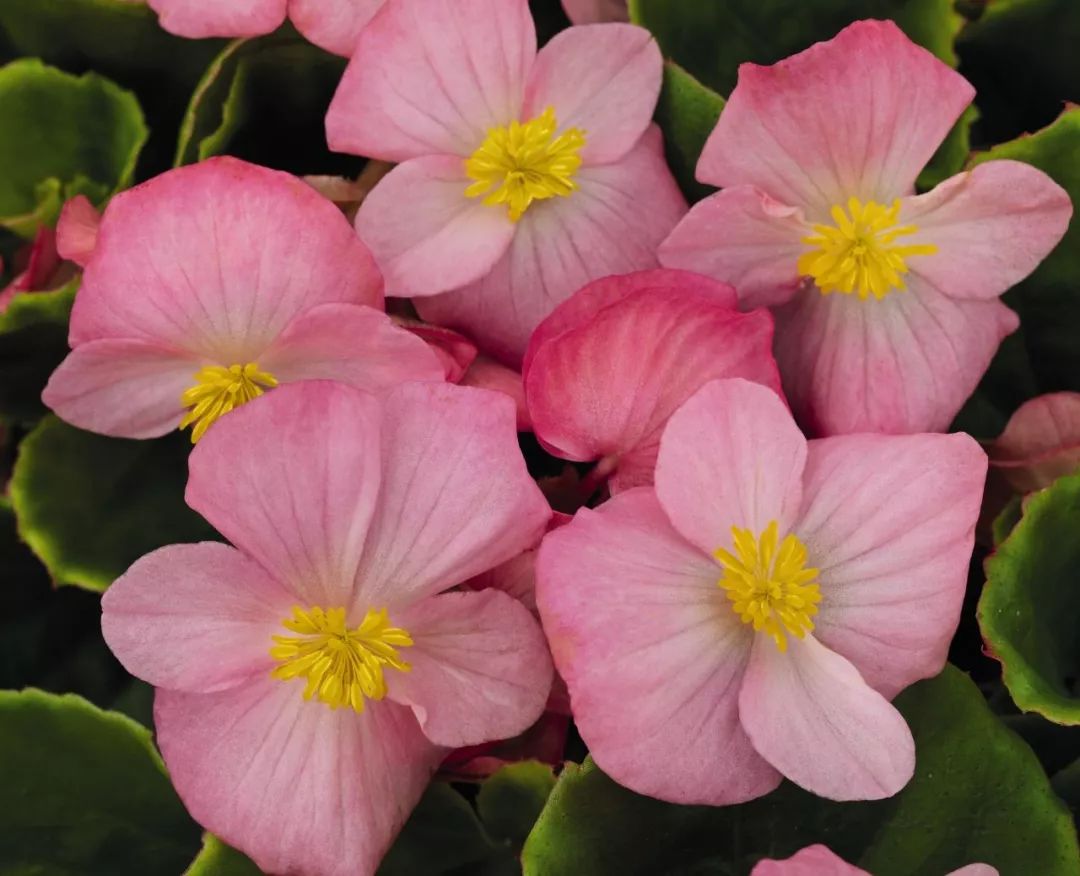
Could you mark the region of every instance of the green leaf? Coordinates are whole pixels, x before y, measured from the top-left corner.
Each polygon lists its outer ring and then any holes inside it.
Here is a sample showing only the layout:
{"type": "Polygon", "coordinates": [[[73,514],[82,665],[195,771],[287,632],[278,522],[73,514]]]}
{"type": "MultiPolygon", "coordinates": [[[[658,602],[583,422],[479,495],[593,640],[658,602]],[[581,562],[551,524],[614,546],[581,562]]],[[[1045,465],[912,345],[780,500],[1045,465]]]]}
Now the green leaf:
{"type": "Polygon", "coordinates": [[[843,804],[822,800],[787,784],[766,797],[744,805],[727,807],[678,806],[639,796],[617,785],[588,760],[583,767],[567,765],[525,847],[522,860],[528,876],[569,873],[579,876],[671,876],[690,873],[744,875],[761,856],[786,857],[808,844],[822,842],[847,860],[879,876],[942,874],[974,861],[994,865],[1003,873],[1073,876],[1080,872],[1080,850],[1070,816],[1056,796],[1032,751],[991,714],[976,686],[960,671],[948,666],[939,677],[913,685],[895,701],[910,725],[917,747],[916,777],[897,796],[885,801],[843,804]]]}
{"type": "Polygon", "coordinates": [[[669,61],[665,63],[662,89],[655,113],[655,119],[664,132],[666,153],[669,165],[684,193],[691,202],[699,200],[715,190],[695,180],[696,164],[706,141],[715,126],[725,103],[720,95],[703,85],[679,65],[669,61]]]}
{"type": "Polygon", "coordinates": [[[0,872],[38,876],[106,876],[182,872],[199,846],[199,828],[188,816],[170,784],[147,729],[115,713],[104,712],[74,695],[56,696],[33,690],[0,693],[0,747],[6,754],[0,761],[0,809],[4,814],[0,835],[0,872]]]}
{"type": "Polygon", "coordinates": [[[98,200],[130,185],[139,155],[148,133],[138,102],[132,94],[92,72],[79,78],[44,65],[38,59],[23,59],[0,68],[0,224],[24,236],[31,236],[41,225],[53,223],[64,200],[82,192],[98,200]]]}
{"type": "Polygon", "coordinates": [[[865,18],[892,18],[913,39],[953,66],[956,62],[951,43],[963,20],[952,9],[952,0],[814,0],[725,0],[716,3],[699,0],[629,0],[631,20],[648,28],[655,35],[666,57],[678,63],[704,84],[725,95],[734,87],[738,64],[749,61],[768,65],[806,48],[814,42],[831,38],[848,23],[865,18]]]}
{"type": "Polygon", "coordinates": [[[1010,534],[1022,517],[1022,496],[1014,495],[1008,501],[1005,506],[994,518],[991,525],[991,531],[994,547],[999,546],[1010,534]]]}
{"type": "Polygon", "coordinates": [[[508,842],[514,849],[519,851],[536,822],[555,784],[555,777],[550,766],[534,761],[525,761],[504,766],[484,782],[477,797],[477,807],[482,820],[489,833],[497,839],[508,842]]]}
{"type": "Polygon", "coordinates": [[[111,438],[79,430],[52,416],[46,418],[22,441],[9,489],[21,535],[57,581],[101,592],[142,555],[163,545],[214,538],[211,527],[184,504],[183,497],[187,476],[186,458],[191,446],[188,437],[178,433],[151,442],[111,438]]]}
{"type": "Polygon", "coordinates": [[[203,839],[203,846],[198,855],[182,876],[262,876],[262,872],[249,858],[226,844],[211,834],[205,833],[203,839]]]}
{"type": "Polygon", "coordinates": [[[964,112],[918,177],[916,186],[919,191],[928,191],[947,179],[963,170],[971,155],[971,129],[978,116],[978,112],[975,106],[971,104],[964,112]]]}
{"type": "Polygon", "coordinates": [[[987,647],[1002,664],[1004,681],[1016,705],[1023,711],[1035,711],[1049,719],[1063,724],[1080,724],[1080,697],[1074,685],[1080,673],[1080,642],[1076,634],[1080,621],[1080,541],[1080,474],[1060,478],[1049,488],[1030,497],[1021,520],[985,564],[987,580],[979,605],[978,616],[987,647]]]}

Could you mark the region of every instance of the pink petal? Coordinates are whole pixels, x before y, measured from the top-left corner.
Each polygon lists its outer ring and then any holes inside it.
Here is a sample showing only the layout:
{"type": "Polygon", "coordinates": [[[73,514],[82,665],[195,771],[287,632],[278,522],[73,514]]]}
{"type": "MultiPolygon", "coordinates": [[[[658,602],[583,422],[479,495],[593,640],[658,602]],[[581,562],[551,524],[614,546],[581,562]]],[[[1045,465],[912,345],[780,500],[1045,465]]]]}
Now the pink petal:
{"type": "Polygon", "coordinates": [[[220,37],[248,37],[271,33],[285,21],[287,0],[147,0],[148,5],[158,14],[161,27],[172,33],[189,38],[220,37]]]}
{"type": "Polygon", "coordinates": [[[1080,393],[1060,392],[1039,396],[1024,403],[1013,413],[1004,431],[989,447],[992,467],[1001,471],[1014,490],[1023,494],[1047,487],[1060,476],[1074,472],[1080,465],[1080,393]]]}
{"type": "Polygon", "coordinates": [[[521,373],[485,356],[479,356],[471,365],[460,381],[461,385],[487,389],[505,394],[514,401],[516,409],[516,425],[519,432],[532,432],[532,424],[525,399],[521,373]]]}
{"type": "Polygon", "coordinates": [[[807,444],[780,397],[770,388],[741,379],[715,380],[701,388],[671,416],[661,439],[655,479],[657,496],[674,526],[682,535],[706,553],[732,545],[732,527],[748,528],[757,536],[774,520],[783,536],[798,515],[802,492],[802,478],[807,444]]]}
{"type": "Polygon", "coordinates": [[[987,467],[985,452],[965,434],[900,436],[850,435],[810,442],[804,485],[804,510],[795,530],[808,549],[810,566],[818,568],[821,594],[815,637],[854,664],[867,683],[890,700],[912,682],[938,674],[943,669],[962,606],[987,467]]]}
{"type": "Polygon", "coordinates": [[[452,383],[459,383],[478,355],[477,348],[469,339],[457,332],[437,326],[430,325],[410,318],[396,317],[395,322],[425,342],[433,354],[437,357],[443,368],[445,380],[452,383]]]}
{"type": "Polygon", "coordinates": [[[783,203],[804,207],[811,219],[827,218],[830,206],[845,203],[852,196],[885,204],[910,192],[917,177],[975,93],[968,82],[929,52],[911,42],[892,21],[865,21],[852,23],[831,40],[817,44],[770,67],[741,64],[737,83],[700,158],[696,174],[701,181],[724,187],[751,183],[783,203]]]}
{"type": "Polygon", "coordinates": [[[379,490],[380,442],[379,407],[374,398],[337,382],[316,381],[278,387],[256,401],[235,410],[214,424],[191,453],[186,501],[240,549],[258,561],[303,604],[332,608],[349,606],[353,579],[379,490]]]}
{"type": "Polygon", "coordinates": [[[292,596],[255,562],[228,545],[207,542],[167,546],[144,556],[110,586],[102,598],[102,631],[110,649],[131,673],[155,686],[194,693],[209,693],[233,687],[256,673],[268,673],[273,664],[269,653],[282,619],[291,615],[292,596]]]}
{"type": "Polygon", "coordinates": [[[358,606],[405,606],[446,589],[507,560],[535,543],[551,515],[547,502],[528,473],[517,443],[514,404],[500,393],[445,384],[413,383],[401,385],[387,396],[382,415],[382,485],[356,580],[358,606]]]}
{"type": "Polygon", "coordinates": [[[528,75],[536,55],[535,31],[526,0],[389,0],[361,33],[353,56],[330,106],[326,122],[330,149],[396,162],[427,155],[469,156],[482,144],[488,130],[519,119],[528,75]]]}
{"type": "Polygon", "coordinates": [[[468,184],[461,160],[447,156],[432,156],[407,161],[390,172],[363,201],[356,218],[356,231],[371,249],[386,279],[387,294],[396,297],[429,296],[475,281],[487,274],[507,251],[519,227],[509,220],[505,210],[464,195],[468,184]]]}
{"type": "Polygon", "coordinates": [[[903,239],[905,244],[934,244],[938,253],[910,259],[909,269],[942,293],[957,298],[987,299],[996,297],[1030,274],[1060,241],[1069,224],[1072,208],[1068,193],[1042,171],[1022,162],[1004,160],[987,162],[943,182],[931,192],[905,200],[900,221],[917,225],[919,232],[903,239]]]}
{"type": "Polygon", "coordinates": [[[416,302],[423,318],[470,334],[486,351],[512,365],[518,365],[534,328],[560,303],[591,280],[609,275],[656,267],[656,248],[686,210],[686,205],[664,161],[661,134],[652,126],[627,156],[609,165],[582,168],[575,178],[580,189],[569,196],[535,203],[517,224],[513,244],[485,278],[454,292],[416,302]]]}
{"type": "Polygon", "coordinates": [[[303,680],[279,681],[261,672],[239,687],[213,694],[190,694],[158,689],[155,700],[156,736],[173,783],[189,812],[203,827],[252,858],[262,871],[303,876],[354,876],[373,873],[424,790],[445,750],[428,742],[408,709],[389,702],[369,702],[361,715],[348,708],[332,709],[320,702],[303,700],[303,680]]]}
{"type": "Polygon", "coordinates": [[[814,287],[799,293],[791,302],[776,311],[776,355],[792,407],[803,426],[817,435],[869,432],[901,433],[946,430],[985,372],[1001,340],[1017,328],[1017,316],[997,300],[977,301],[950,299],[924,283],[919,276],[909,276],[908,287],[881,300],[860,300],[854,295],[832,294],[824,297],[814,287]]]}
{"type": "Polygon", "coordinates": [[[788,637],[788,650],[782,653],[767,636],[757,636],[739,696],[739,715],[744,728],[758,753],[790,780],[816,795],[835,800],[870,800],[893,796],[912,778],[915,761],[914,741],[902,715],[882,696],[867,685],[849,661],[829,650],[811,635],[801,639],[788,637]]]}
{"type": "Polygon", "coordinates": [[[696,204],[661,245],[658,255],[662,265],[694,271],[733,284],[744,307],[772,306],[784,303],[797,291],[801,283],[797,268],[798,258],[808,249],[801,239],[810,233],[799,209],[783,205],[753,186],[737,185],[710,196],[696,204]]]}
{"type": "Polygon", "coordinates": [[[624,21],[628,19],[627,0],[563,0],[562,4],[567,15],[573,24],[577,25],[598,23],[609,21],[624,21]]]}
{"type": "Polygon", "coordinates": [[[101,219],[100,214],[85,195],[79,195],[65,203],[56,226],[56,244],[59,256],[84,268],[96,246],[98,230],[101,219]]]}
{"type": "Polygon", "coordinates": [[[73,346],[97,339],[114,337],[147,340],[194,352],[225,365],[254,361],[296,315],[317,304],[335,302],[381,305],[381,280],[370,255],[335,206],[295,177],[224,156],[167,172],[113,198],[104,214],[94,255],[87,267],[73,310],[70,337],[73,346]]]}
{"type": "Polygon", "coordinates": [[[999,876],[999,871],[995,868],[989,865],[980,863],[974,863],[963,867],[948,874],[945,876],[999,876]]]}
{"type": "Polygon", "coordinates": [[[494,590],[468,593],[455,592],[424,599],[395,615],[395,621],[408,631],[415,644],[401,652],[412,668],[388,679],[390,699],[411,707],[425,735],[435,744],[457,747],[514,737],[532,725],[542,714],[552,684],[553,670],[543,633],[528,609],[512,597],[494,590]]]}
{"type": "Polygon", "coordinates": [[[351,55],[363,28],[383,5],[386,0],[289,0],[289,17],[297,29],[309,41],[331,53],[347,57],[351,55]]]}
{"type": "Polygon", "coordinates": [[[847,863],[824,845],[817,844],[805,848],[789,858],[781,860],[766,859],[759,861],[752,870],[750,876],[873,876],[868,872],[847,863]]]}
{"type": "Polygon", "coordinates": [[[52,374],[42,396],[43,403],[66,421],[80,428],[117,437],[144,439],[158,437],[176,429],[183,416],[182,393],[191,386],[202,363],[197,359],[156,344],[135,340],[98,340],[83,344],[72,351],[52,374]]]}
{"type": "Polygon", "coordinates": [[[614,487],[622,488],[651,483],[662,428],[675,409],[710,379],[740,376],[766,384],[779,393],[779,376],[771,354],[772,322],[765,310],[745,315],[733,309],[734,290],[702,276],[678,271],[657,270],[595,280],[558,308],[549,318],[564,329],[559,335],[540,326],[530,344],[526,388],[531,418],[538,438],[556,455],[581,462],[605,457],[618,460],[614,487]],[[594,302],[605,299],[608,304],[575,324],[561,310],[584,311],[578,297],[594,302]]]}
{"type": "Polygon", "coordinates": [[[436,356],[420,338],[393,323],[383,312],[367,306],[347,304],[327,304],[313,308],[295,319],[260,360],[260,365],[282,382],[319,379],[335,380],[374,394],[380,394],[402,382],[410,380],[443,381],[444,369],[436,356]]]}
{"type": "Polygon", "coordinates": [[[580,155],[586,164],[603,164],[619,159],[630,150],[649,126],[660,91],[663,63],[657,42],[646,29],[627,24],[603,24],[569,28],[558,34],[538,52],[527,88],[523,116],[532,119],[552,107],[561,129],[577,128],[584,132],[587,141],[580,155]]]}
{"type": "Polygon", "coordinates": [[[753,750],[737,719],[737,694],[752,640],[751,628],[740,623],[718,586],[719,566],[682,539],[672,528],[650,488],[640,488],[619,494],[595,511],[582,509],[570,523],[546,536],[537,563],[538,605],[557,668],[568,685],[576,724],[598,765],[618,782],[638,792],[676,803],[732,804],[764,795],[778,785],[779,777],[753,750]]]}

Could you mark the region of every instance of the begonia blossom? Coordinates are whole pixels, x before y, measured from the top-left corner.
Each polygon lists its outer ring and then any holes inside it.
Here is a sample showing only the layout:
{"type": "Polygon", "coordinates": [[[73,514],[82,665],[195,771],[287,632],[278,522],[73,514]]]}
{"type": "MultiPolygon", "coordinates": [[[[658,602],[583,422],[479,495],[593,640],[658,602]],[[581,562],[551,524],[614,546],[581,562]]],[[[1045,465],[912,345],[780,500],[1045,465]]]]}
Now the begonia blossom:
{"type": "Polygon", "coordinates": [[[806,442],[778,395],[761,385],[735,378],[706,384],[671,417],[661,439],[654,485],[625,491],[546,536],[537,561],[537,603],[557,668],[567,684],[578,729],[600,768],[632,790],[677,803],[734,804],[766,794],[785,777],[813,793],[836,800],[884,798],[897,792],[912,777],[915,755],[910,729],[890,701],[903,687],[941,671],[960,613],[986,469],[986,455],[969,435],[851,435],[806,442]]]}
{"type": "Polygon", "coordinates": [[[1072,215],[1068,194],[1039,169],[1016,161],[989,161],[948,179],[926,194],[914,195],[915,179],[972,99],[973,88],[961,75],[907,38],[892,21],[860,21],[834,37],[772,66],[740,65],[738,81],[698,161],[697,178],[724,189],[697,204],[659,250],[662,264],[703,272],[735,286],[745,307],[775,307],[777,356],[789,400],[803,425],[818,434],[872,431],[895,433],[944,430],[978,383],[1000,342],[1019,322],[997,298],[1030,273],[1060,240],[1072,215]]]}
{"type": "Polygon", "coordinates": [[[536,437],[554,455],[577,462],[597,460],[613,491],[651,483],[661,431],[669,416],[702,385],[716,378],[743,377],[780,390],[780,378],[771,352],[773,320],[765,310],[740,314],[734,289],[698,274],[661,269],[596,280],[557,307],[535,331],[526,353],[523,370],[527,403],[536,437]]]}
{"type": "Polygon", "coordinates": [[[1001,475],[1012,489],[1020,493],[1027,493],[1047,487],[1059,477],[1073,473],[1080,469],[1080,392],[1058,392],[1038,396],[1027,401],[1014,412],[1000,436],[988,445],[991,470],[1001,475]]]}
{"type": "Polygon", "coordinates": [[[336,207],[295,177],[230,158],[217,158],[169,172],[113,198],[102,219],[72,312],[69,336],[72,351],[51,377],[42,400],[62,418],[81,428],[119,437],[151,438],[190,424],[195,442],[220,416],[283,382],[315,378],[336,379],[369,391],[382,391],[407,379],[443,380],[443,369],[435,355],[421,339],[394,325],[382,311],[382,279],[369,253],[336,207]]]}
{"type": "Polygon", "coordinates": [[[526,0],[389,0],[364,31],[326,116],[330,148],[399,163],[368,195],[357,213],[356,226],[385,275],[388,296],[412,297],[424,319],[464,331],[483,348],[516,366],[533,329],[556,305],[593,278],[657,266],[656,248],[687,209],[664,159],[661,134],[650,122],[660,88],[663,60],[650,33],[629,24],[590,25],[563,30],[537,53],[535,30],[526,0]]]}
{"type": "MultiPolygon", "coordinates": [[[[847,863],[824,845],[817,844],[804,848],[791,857],[783,860],[765,859],[756,864],[751,872],[751,876],[875,876],[867,871],[847,863]]],[[[998,876],[998,869],[985,864],[975,863],[950,872],[945,876],[998,876]]]]}
{"type": "Polygon", "coordinates": [[[222,420],[192,452],[186,501],[234,544],[202,543],[164,547],[140,559],[104,593],[102,626],[106,641],[128,671],[154,685],[156,738],[179,795],[197,822],[251,857],[265,872],[318,876],[371,875],[448,750],[516,736],[540,718],[551,686],[552,667],[538,623],[521,603],[499,590],[445,592],[534,545],[551,514],[542,495],[529,477],[516,442],[513,403],[501,394],[437,383],[408,383],[393,389],[384,401],[336,382],[310,381],[283,387],[222,420]]]}
{"type": "Polygon", "coordinates": [[[572,23],[579,25],[605,22],[626,21],[628,17],[627,0],[562,0],[562,4],[567,15],[572,23]]]}

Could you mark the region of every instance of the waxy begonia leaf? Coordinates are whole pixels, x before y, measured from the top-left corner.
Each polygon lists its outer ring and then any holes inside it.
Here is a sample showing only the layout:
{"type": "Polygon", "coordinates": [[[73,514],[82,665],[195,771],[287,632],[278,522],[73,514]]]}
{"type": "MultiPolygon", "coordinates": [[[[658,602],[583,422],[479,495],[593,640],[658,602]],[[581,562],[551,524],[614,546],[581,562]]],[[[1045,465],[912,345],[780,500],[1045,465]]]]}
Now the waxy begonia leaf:
{"type": "Polygon", "coordinates": [[[1080,855],[1075,828],[1031,750],[992,715],[975,685],[960,671],[948,666],[940,676],[914,685],[898,697],[895,703],[910,725],[917,747],[916,772],[908,786],[893,798],[874,803],[836,803],[817,798],[789,784],[752,803],[729,807],[677,806],[638,795],[617,785],[591,763],[566,767],[522,853],[526,876],[571,872],[577,876],[662,876],[694,872],[744,876],[761,856],[785,858],[804,846],[819,842],[877,876],[944,873],[974,861],[988,862],[1004,873],[1038,873],[1042,876],[1075,876],[1080,870],[1080,855]]]}
{"type": "Polygon", "coordinates": [[[203,838],[203,846],[196,858],[182,876],[262,876],[262,872],[249,858],[226,844],[208,832],[203,838]]]}
{"type": "Polygon", "coordinates": [[[525,761],[505,766],[485,781],[477,797],[477,807],[481,818],[489,833],[499,840],[509,842],[514,849],[519,851],[536,822],[555,784],[555,778],[551,767],[536,761],[525,761]]]}
{"type": "Polygon", "coordinates": [[[695,174],[696,165],[704,144],[715,126],[725,102],[721,96],[701,83],[676,63],[669,61],[665,63],[662,87],[654,118],[664,131],[665,150],[669,165],[684,194],[692,203],[712,192],[713,188],[696,181],[695,174]]]}
{"type": "Polygon", "coordinates": [[[0,810],[4,815],[0,834],[0,872],[54,876],[116,876],[120,874],[181,873],[198,849],[200,832],[172,788],[148,730],[119,714],[102,711],[75,695],[58,696],[31,689],[20,692],[0,691],[0,746],[6,754],[0,761],[0,810]]]}
{"type": "Polygon", "coordinates": [[[59,584],[70,584],[101,592],[142,555],[163,545],[215,538],[212,528],[182,501],[187,477],[186,459],[191,447],[190,439],[179,432],[154,441],[116,439],[85,432],[50,416],[44,419],[21,443],[10,487],[20,533],[59,584]]]}
{"type": "Polygon", "coordinates": [[[1080,724],[1080,696],[1074,687],[1080,671],[1080,653],[1076,635],[1080,622],[1080,543],[1080,474],[1059,478],[1052,486],[1030,497],[1020,520],[986,563],[987,582],[979,604],[979,621],[988,649],[1002,664],[1004,680],[1015,703],[1024,711],[1036,711],[1051,720],[1066,724],[1080,724]]]}
{"type": "Polygon", "coordinates": [[[54,222],[64,201],[76,194],[85,194],[98,203],[113,192],[128,186],[133,178],[136,163],[148,133],[139,104],[132,94],[93,72],[77,77],[45,65],[35,59],[23,59],[0,68],[0,224],[24,236],[30,236],[42,225],[54,222]]]}

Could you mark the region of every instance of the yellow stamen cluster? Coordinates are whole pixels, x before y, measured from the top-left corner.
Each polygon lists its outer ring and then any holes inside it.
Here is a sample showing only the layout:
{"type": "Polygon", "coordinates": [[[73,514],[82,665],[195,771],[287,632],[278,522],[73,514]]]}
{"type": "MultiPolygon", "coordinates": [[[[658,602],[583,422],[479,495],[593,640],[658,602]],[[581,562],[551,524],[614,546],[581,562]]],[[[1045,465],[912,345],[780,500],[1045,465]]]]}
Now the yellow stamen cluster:
{"type": "Polygon", "coordinates": [[[725,590],[734,610],[744,623],[753,625],[754,631],[764,631],[772,638],[781,652],[788,648],[784,630],[800,639],[815,627],[810,617],[816,613],[821,596],[817,581],[818,569],[806,567],[807,549],[794,534],[788,534],[778,546],[778,523],[772,520],[758,539],[747,529],[733,527],[732,532],[736,556],[724,549],[717,549],[714,554],[724,569],[724,575],[718,583],[725,590]]]}
{"type": "Polygon", "coordinates": [[[180,430],[194,423],[191,437],[192,443],[196,443],[217,419],[236,408],[262,395],[266,389],[277,386],[277,380],[269,373],[260,370],[256,362],[243,365],[235,364],[229,367],[215,366],[204,367],[195,376],[195,384],[183,393],[181,399],[182,406],[190,409],[180,424],[180,430]]]}
{"type": "Polygon", "coordinates": [[[585,133],[575,127],[556,135],[557,124],[553,108],[549,107],[539,116],[524,123],[514,121],[510,125],[491,129],[483,143],[466,162],[466,175],[475,182],[464,193],[469,197],[485,196],[484,203],[490,205],[506,205],[510,219],[516,223],[534,201],[570,195],[577,187],[572,178],[581,165],[580,150],[585,146],[585,133]]]}
{"type": "Polygon", "coordinates": [[[273,678],[285,680],[301,677],[307,679],[304,699],[317,698],[334,709],[347,705],[358,713],[364,710],[365,699],[382,700],[387,692],[384,671],[386,666],[407,673],[411,666],[402,660],[396,649],[411,646],[414,642],[405,630],[391,626],[386,610],[369,610],[358,627],[347,627],[345,608],[325,610],[317,606],[304,610],[297,606],[293,608],[293,616],[282,621],[284,628],[300,635],[274,635],[270,655],[281,664],[272,670],[273,678]]]}
{"type": "Polygon", "coordinates": [[[931,244],[895,245],[896,239],[918,232],[917,225],[898,225],[901,203],[898,199],[888,208],[871,200],[864,205],[857,197],[850,197],[847,211],[840,205],[834,205],[830,211],[836,226],[817,224],[811,226],[816,234],[802,239],[814,249],[800,256],[797,269],[801,275],[813,278],[823,295],[838,291],[845,294],[855,293],[864,301],[871,295],[880,300],[894,290],[903,290],[905,286],[900,276],[908,271],[906,259],[912,256],[935,254],[937,247],[931,244]]]}

